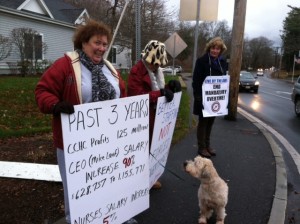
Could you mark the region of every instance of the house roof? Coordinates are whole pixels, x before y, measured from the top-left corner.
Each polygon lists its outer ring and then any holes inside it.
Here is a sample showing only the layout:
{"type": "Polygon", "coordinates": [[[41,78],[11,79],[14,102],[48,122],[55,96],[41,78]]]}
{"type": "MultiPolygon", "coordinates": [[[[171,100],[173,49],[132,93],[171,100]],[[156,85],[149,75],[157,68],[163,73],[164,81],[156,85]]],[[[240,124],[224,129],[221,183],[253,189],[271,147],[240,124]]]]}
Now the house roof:
{"type": "Polygon", "coordinates": [[[25,1],[23,0],[0,0],[0,5],[6,7],[16,9],[25,1]]]}
{"type": "MultiPolygon", "coordinates": [[[[30,6],[25,9],[24,7],[30,3],[36,4],[37,2],[39,6],[43,12],[42,16],[46,16],[53,19],[60,21],[69,23],[74,24],[79,17],[84,11],[86,12],[87,11],[83,8],[77,8],[74,6],[65,2],[62,0],[0,0],[0,6],[1,6],[16,10],[21,11],[31,12],[30,7],[30,6]]],[[[34,14],[38,14],[33,9],[32,13],[34,14]]]]}
{"type": "Polygon", "coordinates": [[[84,10],[84,8],[77,8],[72,5],[69,4],[64,2],[63,0],[44,0],[45,3],[53,15],[55,19],[67,22],[72,23],[74,24],[75,22],[84,10]]]}

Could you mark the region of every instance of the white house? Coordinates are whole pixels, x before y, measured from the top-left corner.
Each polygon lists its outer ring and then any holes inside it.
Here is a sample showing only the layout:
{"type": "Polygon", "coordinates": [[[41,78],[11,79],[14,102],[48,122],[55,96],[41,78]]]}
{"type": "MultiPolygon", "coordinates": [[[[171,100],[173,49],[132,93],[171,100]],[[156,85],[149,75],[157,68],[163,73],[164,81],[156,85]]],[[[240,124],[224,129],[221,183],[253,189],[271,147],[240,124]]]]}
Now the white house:
{"type": "MultiPolygon", "coordinates": [[[[33,38],[39,41],[41,41],[47,45],[47,49],[45,53],[41,48],[40,52],[34,52],[34,54],[38,60],[47,60],[52,62],[59,58],[66,52],[74,50],[72,39],[76,25],[81,24],[89,15],[86,9],[82,8],[77,8],[61,0],[0,0],[0,34],[5,37],[9,37],[11,32],[15,28],[31,28],[39,33],[33,38]]],[[[130,57],[131,51],[127,49],[121,53],[117,55],[114,53],[118,52],[118,46],[113,46],[112,51],[111,58],[107,58],[118,68],[130,68],[131,64],[130,57]]],[[[12,64],[16,64],[21,59],[17,49],[14,47],[9,57],[1,61],[0,62],[0,74],[10,74],[9,65],[12,64]]]]}

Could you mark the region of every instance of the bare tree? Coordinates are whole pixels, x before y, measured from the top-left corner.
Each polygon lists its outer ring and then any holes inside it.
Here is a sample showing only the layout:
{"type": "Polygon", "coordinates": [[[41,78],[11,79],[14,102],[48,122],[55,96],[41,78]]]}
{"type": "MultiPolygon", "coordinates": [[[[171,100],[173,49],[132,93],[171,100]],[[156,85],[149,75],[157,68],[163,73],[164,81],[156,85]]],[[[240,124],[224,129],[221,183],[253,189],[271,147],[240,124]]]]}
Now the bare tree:
{"type": "MultiPolygon", "coordinates": [[[[199,25],[199,39],[198,46],[200,46],[199,51],[199,55],[201,55],[204,53],[204,49],[207,42],[211,39],[218,36],[222,38],[224,41],[228,49],[230,49],[231,41],[231,33],[232,31],[230,27],[228,26],[227,21],[223,20],[224,21],[204,22],[199,25]]],[[[224,55],[225,57],[229,54],[229,50],[227,51],[226,51],[224,55]]]]}
{"type": "MultiPolygon", "coordinates": [[[[188,57],[192,55],[193,51],[194,41],[194,27],[190,26],[189,23],[185,22],[180,22],[178,25],[177,31],[178,35],[182,38],[187,45],[187,47],[178,55],[178,59],[182,61],[183,60],[187,59],[188,57]]],[[[188,60],[191,61],[193,60],[188,60]]]]}
{"type": "MultiPolygon", "coordinates": [[[[154,39],[164,42],[175,29],[174,22],[172,19],[173,14],[167,12],[164,0],[141,0],[141,47],[143,48],[149,40],[154,39]]],[[[76,5],[87,9],[91,17],[99,21],[102,21],[111,26],[111,27],[114,32],[121,14],[125,6],[126,0],[108,0],[104,1],[84,0],[76,0],[76,5]]],[[[125,13],[123,19],[116,36],[115,43],[122,47],[130,48],[135,53],[135,36],[136,32],[135,15],[135,0],[130,0],[125,13]]],[[[135,55],[133,52],[132,57],[132,61],[135,61],[135,55]]],[[[66,0],[74,5],[74,0],[66,0]]]]}
{"type": "Polygon", "coordinates": [[[3,60],[9,56],[11,52],[12,48],[12,44],[9,38],[7,37],[5,37],[0,34],[0,61],[3,60]]]}
{"type": "Polygon", "coordinates": [[[253,68],[264,68],[270,66],[271,60],[274,56],[273,51],[273,41],[261,36],[261,37],[251,39],[247,44],[248,45],[248,49],[250,56],[250,66],[253,68]]]}
{"type": "Polygon", "coordinates": [[[13,44],[17,47],[18,51],[21,61],[22,63],[25,59],[26,53],[28,53],[28,50],[32,48],[33,46],[33,42],[29,40],[33,38],[31,37],[37,33],[38,32],[30,28],[25,28],[25,27],[23,28],[14,28],[11,32],[11,39],[13,44]]]}
{"type": "Polygon", "coordinates": [[[252,70],[253,68],[252,69],[251,58],[251,54],[250,41],[248,38],[244,38],[244,43],[242,57],[242,64],[241,69],[244,70],[252,70]]]}
{"type": "Polygon", "coordinates": [[[36,69],[37,60],[42,59],[42,53],[46,51],[47,50],[47,46],[44,42],[43,44],[41,37],[38,33],[38,32],[30,28],[24,27],[20,28],[16,28],[12,30],[10,35],[11,37],[12,42],[16,47],[18,51],[20,57],[20,61],[19,64],[21,67],[21,76],[25,76],[29,71],[30,66],[32,69],[32,73],[35,73],[36,69]]]}
{"type": "MultiPolygon", "coordinates": [[[[145,46],[148,41],[152,39],[156,39],[164,42],[175,30],[188,44],[188,48],[179,56],[180,60],[184,60],[191,57],[193,44],[194,26],[187,22],[183,24],[173,19],[177,18],[176,11],[170,12],[166,9],[166,1],[162,0],[141,0],[141,47],[145,46]]],[[[125,4],[127,0],[103,0],[99,1],[89,0],[65,0],[75,5],[87,9],[92,18],[102,21],[111,26],[112,30],[114,31],[125,4]]],[[[274,54],[271,41],[266,38],[260,37],[248,40],[244,44],[244,48],[242,66],[243,68],[252,67],[256,68],[260,66],[267,67],[274,61],[274,54]],[[257,43],[260,42],[261,46],[257,43]]],[[[211,38],[219,36],[223,39],[228,49],[223,56],[230,59],[230,54],[232,34],[232,28],[230,28],[226,20],[214,22],[203,22],[199,24],[198,56],[203,55],[205,45],[211,38]]],[[[135,52],[135,35],[136,31],[135,16],[135,0],[130,0],[114,43],[120,45],[119,51],[126,47],[135,52]]],[[[135,54],[132,52],[132,61],[135,61],[135,54]]]]}
{"type": "Polygon", "coordinates": [[[112,24],[112,10],[116,15],[117,8],[120,3],[118,2],[121,0],[115,0],[117,1],[111,0],[102,0],[98,1],[92,0],[64,0],[67,2],[79,8],[83,8],[87,9],[88,12],[92,19],[94,19],[98,21],[101,21],[113,27],[112,24]]]}

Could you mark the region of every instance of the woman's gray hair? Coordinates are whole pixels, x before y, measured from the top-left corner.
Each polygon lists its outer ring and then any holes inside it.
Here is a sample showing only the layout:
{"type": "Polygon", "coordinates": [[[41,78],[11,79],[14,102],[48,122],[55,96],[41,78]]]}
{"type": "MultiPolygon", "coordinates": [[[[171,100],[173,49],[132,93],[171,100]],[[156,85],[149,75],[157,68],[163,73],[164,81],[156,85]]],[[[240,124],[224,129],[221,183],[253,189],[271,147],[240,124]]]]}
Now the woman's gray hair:
{"type": "Polygon", "coordinates": [[[224,42],[221,38],[222,37],[216,37],[212,39],[206,44],[205,51],[205,52],[209,52],[210,48],[215,47],[213,46],[217,46],[221,48],[221,50],[220,55],[226,51],[227,49],[227,48],[224,42]]]}

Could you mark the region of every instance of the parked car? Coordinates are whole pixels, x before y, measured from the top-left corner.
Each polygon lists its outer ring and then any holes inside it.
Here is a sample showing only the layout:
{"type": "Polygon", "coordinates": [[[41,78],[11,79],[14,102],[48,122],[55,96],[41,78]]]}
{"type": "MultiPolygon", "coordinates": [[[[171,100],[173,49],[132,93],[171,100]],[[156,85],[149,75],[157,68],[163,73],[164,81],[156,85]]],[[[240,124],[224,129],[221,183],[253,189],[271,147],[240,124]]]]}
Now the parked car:
{"type": "Polygon", "coordinates": [[[163,68],[162,67],[163,73],[173,73],[173,69],[172,66],[168,66],[163,68]]]}
{"type": "Polygon", "coordinates": [[[239,86],[239,90],[240,92],[244,90],[249,91],[254,91],[254,93],[257,93],[259,88],[259,82],[255,76],[251,73],[246,71],[241,71],[240,74],[239,86]]]}
{"type": "Polygon", "coordinates": [[[176,69],[176,73],[181,73],[182,71],[182,67],[178,65],[176,65],[175,68],[176,69]]]}
{"type": "Polygon", "coordinates": [[[263,76],[264,74],[264,70],[262,68],[258,68],[260,69],[257,69],[257,76],[263,76]]]}
{"type": "Polygon", "coordinates": [[[291,99],[294,104],[294,109],[296,116],[300,117],[300,75],[297,80],[294,84],[291,96],[291,99]]]}
{"type": "Polygon", "coordinates": [[[173,67],[172,66],[168,66],[163,68],[162,69],[163,73],[165,73],[169,75],[175,75],[178,73],[180,73],[182,69],[180,71],[181,65],[180,67],[180,68],[179,68],[175,66],[175,67],[174,71],[177,73],[175,74],[174,74],[173,69],[173,67]]]}

